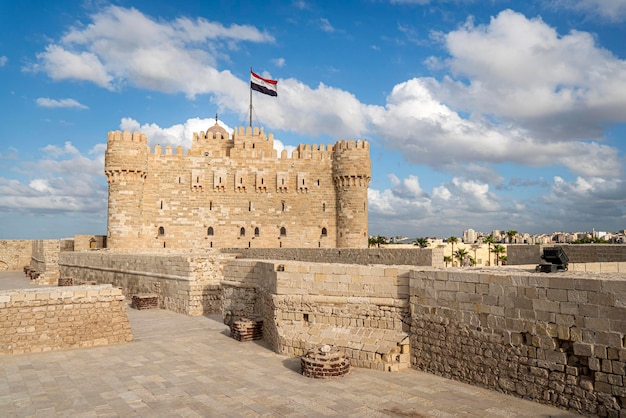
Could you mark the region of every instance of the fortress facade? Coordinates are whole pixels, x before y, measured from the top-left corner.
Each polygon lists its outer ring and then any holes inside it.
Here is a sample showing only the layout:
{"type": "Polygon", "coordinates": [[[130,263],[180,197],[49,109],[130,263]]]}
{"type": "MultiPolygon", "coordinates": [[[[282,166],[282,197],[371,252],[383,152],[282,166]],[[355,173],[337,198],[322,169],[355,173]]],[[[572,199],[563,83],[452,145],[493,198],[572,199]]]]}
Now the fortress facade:
{"type": "Polygon", "coordinates": [[[238,127],[231,135],[217,123],[217,116],[215,125],[205,132],[194,133],[191,147],[185,155],[182,146],[165,148],[165,154],[158,144],[152,153],[145,134],[116,131],[108,133],[105,168],[109,188],[107,246],[114,249],[125,248],[155,249],[160,248],[320,248],[367,247],[368,206],[367,193],[371,172],[368,141],[340,141],[332,145],[299,145],[289,157],[284,149],[279,157],[273,147],[273,134],[266,135],[262,128],[238,127]]]}

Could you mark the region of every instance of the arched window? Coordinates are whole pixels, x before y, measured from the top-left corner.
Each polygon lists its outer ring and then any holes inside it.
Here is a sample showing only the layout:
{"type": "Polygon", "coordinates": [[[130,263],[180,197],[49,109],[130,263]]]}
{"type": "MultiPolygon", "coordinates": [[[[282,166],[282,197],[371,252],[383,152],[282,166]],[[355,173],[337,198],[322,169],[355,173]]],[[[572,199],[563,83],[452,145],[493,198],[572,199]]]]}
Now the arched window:
{"type": "Polygon", "coordinates": [[[165,235],[165,233],[164,226],[163,228],[162,226],[158,228],[158,235],[161,236],[165,235]]]}
{"type": "Polygon", "coordinates": [[[283,201],[281,201],[282,211],[285,211],[285,202],[283,201]]]}
{"type": "Polygon", "coordinates": [[[286,236],[286,229],[285,227],[281,227],[280,230],[280,236],[286,236]]]}
{"type": "Polygon", "coordinates": [[[322,228],[321,233],[322,237],[326,237],[327,235],[327,228],[323,227],[325,228],[322,228]]]}
{"type": "Polygon", "coordinates": [[[213,236],[214,234],[214,228],[212,227],[208,227],[207,231],[207,235],[209,236],[213,236]]]}
{"type": "Polygon", "coordinates": [[[259,232],[260,232],[258,227],[255,227],[254,231],[254,235],[255,237],[259,237],[259,232]]]}
{"type": "Polygon", "coordinates": [[[240,229],[240,236],[245,236],[245,229],[246,228],[242,227],[240,229]]]}
{"type": "Polygon", "coordinates": [[[322,204],[323,210],[324,213],[326,210],[326,203],[324,203],[322,204]]]}

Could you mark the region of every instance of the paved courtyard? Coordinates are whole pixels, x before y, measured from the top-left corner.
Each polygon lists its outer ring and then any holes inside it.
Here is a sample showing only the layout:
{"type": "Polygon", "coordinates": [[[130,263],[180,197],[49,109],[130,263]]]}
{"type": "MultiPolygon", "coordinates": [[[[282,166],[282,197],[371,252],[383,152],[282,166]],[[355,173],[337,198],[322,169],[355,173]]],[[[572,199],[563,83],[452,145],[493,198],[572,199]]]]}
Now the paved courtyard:
{"type": "MultiPolygon", "coordinates": [[[[261,342],[241,343],[229,337],[228,328],[222,324],[220,316],[190,317],[163,310],[136,310],[127,308],[135,340],[122,345],[21,355],[0,355],[0,417],[52,416],[93,417],[168,417],[173,416],[196,417],[293,417],[316,416],[393,417],[572,417],[576,414],[413,370],[392,373],[353,368],[349,375],[332,380],[307,379],[299,374],[299,360],[285,357],[272,352],[261,342]]],[[[0,272],[0,290],[32,286],[21,272],[0,272]]]]}

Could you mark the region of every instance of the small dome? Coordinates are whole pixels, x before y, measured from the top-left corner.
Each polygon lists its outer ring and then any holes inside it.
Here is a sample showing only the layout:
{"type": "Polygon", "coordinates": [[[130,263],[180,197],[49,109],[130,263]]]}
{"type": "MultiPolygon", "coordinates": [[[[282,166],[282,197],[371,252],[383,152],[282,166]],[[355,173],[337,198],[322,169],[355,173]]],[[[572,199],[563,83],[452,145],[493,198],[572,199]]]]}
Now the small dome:
{"type": "Polygon", "coordinates": [[[207,130],[207,135],[206,133],[207,138],[211,138],[213,137],[220,138],[220,136],[224,138],[224,139],[228,139],[229,138],[229,134],[227,130],[222,127],[218,124],[218,119],[217,114],[215,118],[215,123],[212,127],[207,130]]]}

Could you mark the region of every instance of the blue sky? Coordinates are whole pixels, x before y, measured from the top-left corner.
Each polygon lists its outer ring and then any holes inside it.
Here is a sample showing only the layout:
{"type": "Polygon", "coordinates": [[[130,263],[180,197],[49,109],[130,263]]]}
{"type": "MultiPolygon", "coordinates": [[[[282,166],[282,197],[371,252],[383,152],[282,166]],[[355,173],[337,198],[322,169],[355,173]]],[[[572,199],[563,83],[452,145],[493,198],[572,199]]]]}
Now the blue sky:
{"type": "Polygon", "coordinates": [[[497,229],[534,233],[561,231],[616,231],[626,228],[626,186],[624,181],[626,125],[626,0],[479,0],[247,1],[38,1],[0,2],[0,207],[0,239],[60,238],[81,234],[106,234],[107,185],[102,171],[107,131],[120,129],[139,130],[149,135],[150,144],[189,146],[192,133],[211,127],[215,113],[228,128],[247,124],[249,69],[278,81],[278,98],[254,94],[254,122],[277,137],[277,147],[293,147],[300,143],[332,143],[340,139],[360,138],[371,141],[372,175],[369,193],[371,235],[460,236],[467,227],[486,232],[497,229]]]}

